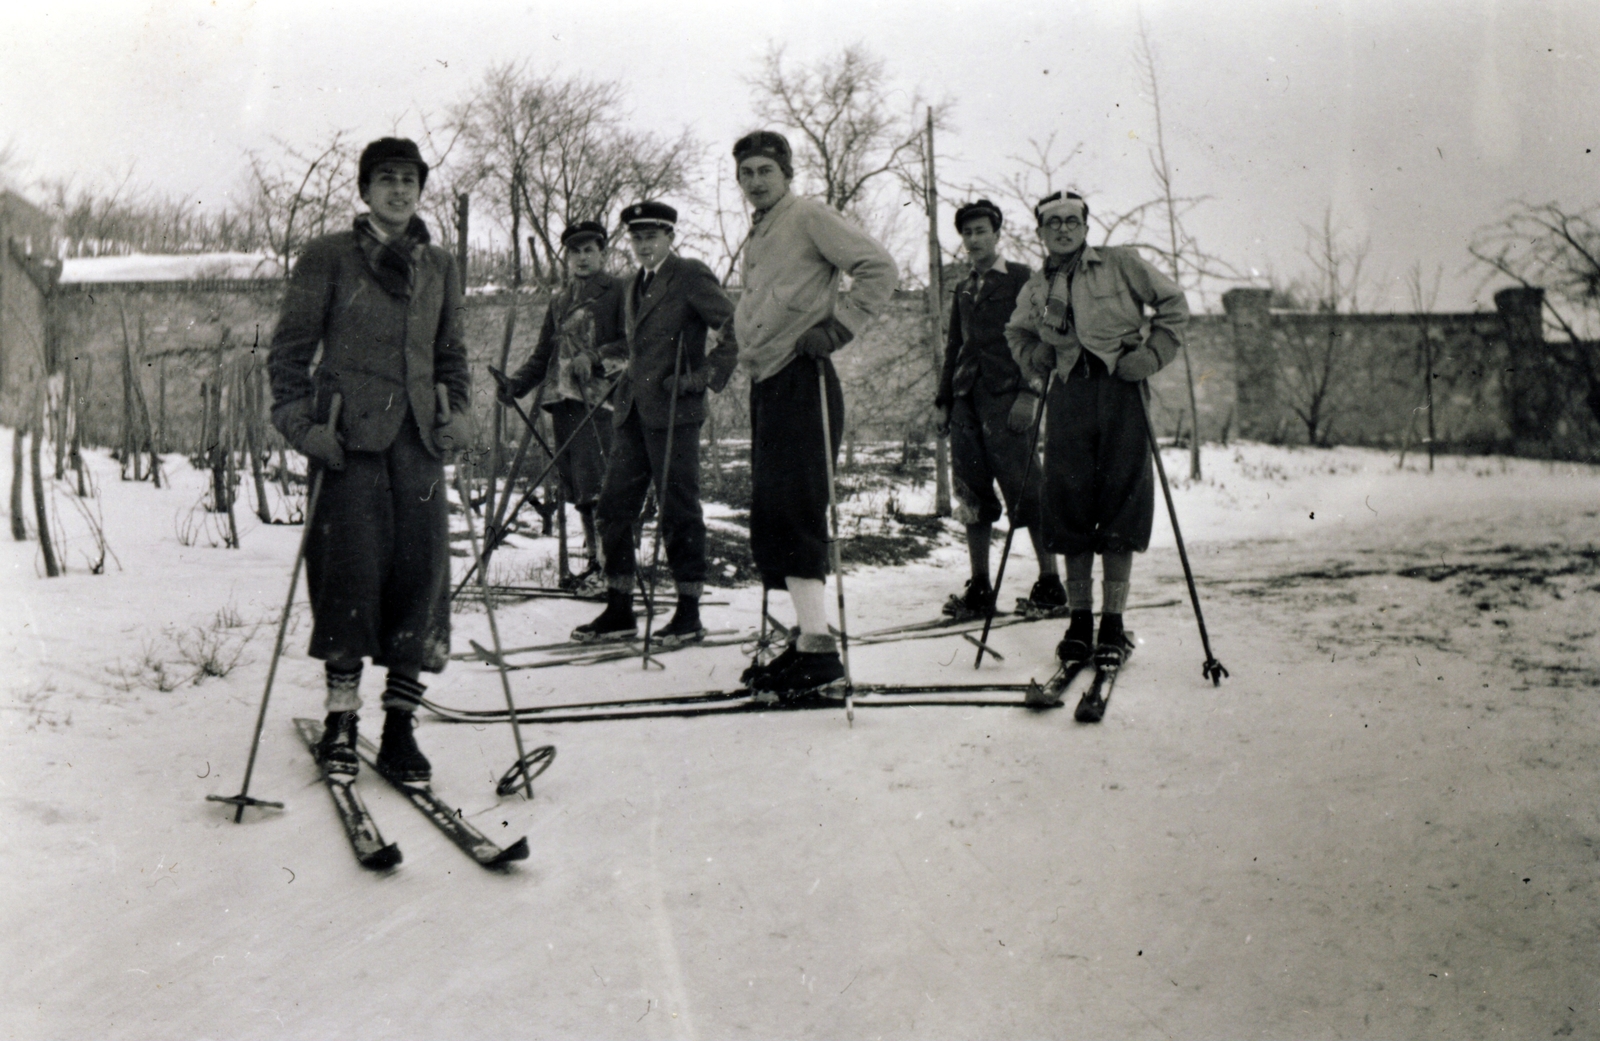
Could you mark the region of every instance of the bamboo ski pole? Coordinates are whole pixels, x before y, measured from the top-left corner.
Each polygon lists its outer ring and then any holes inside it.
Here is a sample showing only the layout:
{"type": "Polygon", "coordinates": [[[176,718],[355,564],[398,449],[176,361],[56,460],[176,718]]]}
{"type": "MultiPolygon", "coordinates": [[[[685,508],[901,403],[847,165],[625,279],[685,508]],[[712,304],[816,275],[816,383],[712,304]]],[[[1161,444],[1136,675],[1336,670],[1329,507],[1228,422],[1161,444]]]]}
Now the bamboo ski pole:
{"type": "Polygon", "coordinates": [[[1150,450],[1161,482],[1163,493],[1185,577],[1206,659],[1202,667],[1203,676],[1212,681],[1214,686],[1220,686],[1221,679],[1228,676],[1229,672],[1215,657],[1212,652],[1190,563],[1187,554],[1167,477],[1159,450],[1156,435],[1145,395],[1147,384],[1141,388],[1141,402],[1150,450]]]}
{"type": "MultiPolygon", "coordinates": [[[[490,589],[486,579],[486,569],[479,568],[478,580],[490,629],[498,672],[511,719],[518,764],[525,764],[527,758],[520,730],[520,723],[510,685],[490,589]]],[[[465,468],[459,455],[456,464],[456,483],[473,558],[478,559],[478,541],[472,518],[471,502],[465,477],[465,468]]],[[[441,383],[435,385],[439,414],[447,423],[451,417],[447,387],[441,383]]],[[[531,800],[533,796],[530,776],[524,765],[523,776],[526,796],[531,800]]]]}
{"type": "Polygon", "coordinates": [[[678,382],[682,368],[684,348],[682,333],[677,338],[668,412],[669,418],[661,476],[657,490],[658,506],[651,562],[648,581],[640,574],[640,584],[644,588],[646,616],[641,668],[646,671],[653,660],[650,653],[654,613],[655,577],[661,550],[662,534],[668,509],[668,494],[678,399],[678,382]]]}
{"type": "MultiPolygon", "coordinates": [[[[987,612],[981,636],[977,640],[978,647],[974,665],[975,670],[980,666],[986,651],[998,657],[987,644],[999,600],[999,595],[1017,525],[1014,510],[1004,543],[1003,549],[993,588],[994,598],[987,612]]],[[[1030,441],[1030,448],[1025,467],[1017,505],[1020,506],[1027,493],[1037,452],[1038,442],[1048,395],[1053,385],[1055,374],[1053,369],[1036,409],[1030,441]]]]}
{"type": "Polygon", "coordinates": [[[828,404],[825,360],[815,359],[819,391],[819,401],[824,442],[823,446],[827,480],[831,529],[830,556],[835,578],[839,624],[841,659],[845,674],[845,704],[848,724],[854,726],[853,682],[850,669],[845,597],[833,455],[834,450],[828,404]]]}
{"type": "MultiPolygon", "coordinates": [[[[240,792],[235,796],[207,795],[208,801],[226,802],[236,806],[235,823],[240,823],[246,806],[261,806],[282,809],[283,803],[251,798],[248,793],[277,667],[280,659],[297,586],[313,524],[326,469],[319,465],[312,476],[301,536],[292,568],[290,584],[281,616],[253,734],[246,768],[240,792]]],[[[331,401],[327,426],[336,433],[343,399],[336,392],[331,401]]]]}

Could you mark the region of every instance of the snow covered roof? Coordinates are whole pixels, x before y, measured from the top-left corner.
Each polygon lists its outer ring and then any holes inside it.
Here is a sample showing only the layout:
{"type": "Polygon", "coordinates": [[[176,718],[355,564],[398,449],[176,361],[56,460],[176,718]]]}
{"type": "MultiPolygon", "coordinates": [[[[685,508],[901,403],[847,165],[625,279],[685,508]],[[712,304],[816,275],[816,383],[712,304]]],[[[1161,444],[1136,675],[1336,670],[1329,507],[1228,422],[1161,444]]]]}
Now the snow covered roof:
{"type": "Polygon", "coordinates": [[[136,254],[64,259],[61,283],[98,283],[188,281],[204,279],[271,279],[279,276],[279,266],[275,259],[265,254],[230,252],[154,255],[136,254]]]}

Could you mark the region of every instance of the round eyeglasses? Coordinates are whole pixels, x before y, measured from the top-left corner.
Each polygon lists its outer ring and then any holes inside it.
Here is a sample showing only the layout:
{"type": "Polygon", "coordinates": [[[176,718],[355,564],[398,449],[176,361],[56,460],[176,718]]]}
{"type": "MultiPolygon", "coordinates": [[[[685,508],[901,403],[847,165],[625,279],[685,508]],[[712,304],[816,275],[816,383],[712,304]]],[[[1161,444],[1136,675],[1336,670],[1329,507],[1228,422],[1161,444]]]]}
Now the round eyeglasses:
{"type": "Polygon", "coordinates": [[[1081,230],[1085,225],[1083,220],[1076,216],[1063,217],[1053,216],[1042,222],[1041,227],[1051,231],[1069,230],[1074,231],[1081,230]]]}

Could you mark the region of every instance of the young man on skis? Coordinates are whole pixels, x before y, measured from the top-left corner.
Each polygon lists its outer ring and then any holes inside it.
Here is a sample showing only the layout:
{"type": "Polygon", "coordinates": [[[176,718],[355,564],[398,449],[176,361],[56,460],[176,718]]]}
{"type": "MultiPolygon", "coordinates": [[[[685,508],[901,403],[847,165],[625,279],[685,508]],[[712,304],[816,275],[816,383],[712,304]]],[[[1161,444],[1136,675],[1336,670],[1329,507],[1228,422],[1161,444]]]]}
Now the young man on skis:
{"type": "Polygon", "coordinates": [[[1027,281],[1004,332],[1015,360],[1040,393],[1048,387],[1043,500],[1044,542],[1049,551],[1066,555],[1069,625],[1056,651],[1064,665],[1082,664],[1092,657],[1097,669],[1116,671],[1134,646],[1122,626],[1134,553],[1147,550],[1153,522],[1154,488],[1142,384],[1176,356],[1189,311],[1183,289],[1128,247],[1087,246],[1089,206],[1079,194],[1056,192],[1035,206],[1038,233],[1049,255],[1045,267],[1027,281]],[[1102,561],[1102,610],[1098,634],[1093,622],[1092,569],[1096,553],[1102,561]]]}
{"type": "Polygon", "coordinates": [[[640,269],[624,286],[624,339],[574,358],[573,371],[582,377],[593,375],[602,359],[624,367],[616,390],[612,448],[596,510],[608,591],[605,612],[572,632],[575,641],[631,639],[638,633],[631,597],[637,569],[633,530],[653,480],[659,499],[658,523],[676,587],[677,607],[673,617],[658,633],[663,646],[672,647],[704,638],[698,609],[706,571],[706,533],[699,497],[699,434],[708,390],[721,392],[736,365],[737,349],[732,337],[733,304],[710,269],[697,260],[679,257],[672,251],[677,210],[661,202],[649,201],[629,206],[621,213],[640,269]],[[714,348],[706,350],[709,331],[719,332],[714,348]]]}
{"type": "Polygon", "coordinates": [[[740,139],[733,148],[739,185],[753,209],[753,224],[743,251],[743,289],[736,316],[740,363],[751,376],[751,550],[766,589],[787,588],[794,606],[799,632],[796,642],[770,663],[747,670],[742,680],[756,690],[795,694],[820,687],[845,676],[838,645],[828,628],[824,582],[829,569],[829,458],[835,458],[844,428],[843,395],[830,355],[857,335],[888,302],[898,278],[888,251],[834,209],[789,191],[794,172],[789,142],[779,133],[759,130],[740,139]],[[827,407],[831,445],[823,437],[823,407],[827,407]],[[849,294],[838,293],[842,274],[853,280],[849,294]],[[819,385],[819,371],[826,385],[826,401],[819,385]]]}
{"type": "Polygon", "coordinates": [[[992,527],[1003,511],[993,488],[997,482],[1013,525],[1026,527],[1039,564],[1039,576],[1028,598],[1019,598],[1018,610],[1045,616],[1065,608],[1066,598],[1053,555],[1044,547],[1037,491],[1043,479],[1036,455],[1030,460],[1039,400],[1017,366],[1006,341],[1005,328],[1021,290],[1033,272],[1025,265],[1004,260],[999,253],[999,235],[1003,217],[998,207],[985,198],[958,208],[954,219],[972,268],[955,290],[945,356],[934,406],[940,431],[949,434],[957,519],[965,524],[972,573],[963,594],[950,596],[943,613],[959,620],[985,616],[995,609],[989,562],[992,527]]]}
{"type": "Polygon", "coordinates": [[[427,228],[415,214],[429,168],[410,139],[383,138],[366,146],[358,162],[358,192],[371,211],[356,217],[353,228],[307,242],[293,266],[269,356],[274,426],[323,473],[305,556],[313,625],[309,654],[325,662],[327,718],[318,756],[329,773],[355,774],[359,765],[356,744],[363,658],[387,667],[380,760],[407,783],[427,783],[432,769],[412,737],[413,714],[424,692],[420,672],[441,672],[448,657],[450,630],[448,513],[443,456],[469,443],[469,379],[463,333],[461,282],[452,252],[432,245],[427,228]],[[437,411],[435,383],[447,386],[451,419],[437,411]],[[333,398],[343,401],[336,428],[329,420],[333,398]]]}
{"type": "Polygon", "coordinates": [[[556,449],[568,445],[556,461],[564,501],[574,503],[582,521],[589,564],[572,584],[579,592],[599,596],[606,589],[594,516],[611,446],[612,403],[608,402],[585,424],[585,418],[607,390],[602,378],[587,376],[602,353],[625,354],[624,281],[604,271],[608,240],[606,228],[597,221],[581,221],[566,228],[560,237],[570,277],[569,283],[551,298],[534,352],[514,374],[500,383],[498,397],[508,406],[542,383],[546,386],[542,408],[551,414],[556,449]]]}

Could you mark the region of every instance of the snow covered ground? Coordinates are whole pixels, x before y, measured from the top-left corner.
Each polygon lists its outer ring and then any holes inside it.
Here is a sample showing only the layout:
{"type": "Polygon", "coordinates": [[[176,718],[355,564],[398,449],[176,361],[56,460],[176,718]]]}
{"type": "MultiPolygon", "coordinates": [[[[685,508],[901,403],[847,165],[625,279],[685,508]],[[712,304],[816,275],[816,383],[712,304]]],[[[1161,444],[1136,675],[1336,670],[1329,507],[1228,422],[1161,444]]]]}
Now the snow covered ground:
{"type": "MultiPolygon", "coordinates": [[[[205,480],[170,456],[168,489],[118,481],[115,462],[92,456],[112,562],[90,575],[91,538],[64,488],[53,493],[70,573],[42,579],[35,541],[0,548],[0,883],[0,1035],[6,1038],[823,1037],[1523,1037],[1600,1035],[1597,593],[1600,589],[1600,470],[1496,458],[1441,458],[1436,472],[1371,451],[1208,446],[1204,482],[1179,484],[1177,498],[1216,653],[1233,675],[1210,687],[1167,522],[1135,569],[1134,602],[1128,622],[1142,640],[1101,726],[1076,726],[1067,711],[928,707],[807,712],[523,727],[526,742],[560,749],[531,800],[495,797],[494,781],[515,757],[509,727],[423,724],[440,794],[495,837],[528,836],[533,856],[504,874],[480,870],[375,777],[360,786],[405,863],[384,875],[357,866],[290,718],[321,715],[320,665],[306,657],[303,608],[289,636],[251,792],[289,804],[239,824],[206,794],[237,792],[299,527],[262,525],[241,508],[242,549],[222,549],[213,519],[195,510],[205,480]]],[[[661,672],[625,663],[513,673],[519,704],[732,686],[745,662],[734,647],[673,653],[661,672]]],[[[931,616],[966,575],[955,525],[933,556],[909,567],[855,569],[845,577],[853,632],[931,616]]],[[[851,664],[862,681],[971,681],[972,646],[953,637],[856,648],[851,664]]],[[[1003,628],[983,676],[1014,681],[1047,675],[1059,623],[1003,628]]],[[[549,600],[502,607],[497,618],[508,645],[560,638],[596,606],[549,600]]],[[[459,661],[431,681],[430,697],[466,709],[504,705],[495,671],[459,661]]],[[[760,592],[715,590],[710,627],[752,627],[760,592]]],[[[489,640],[485,615],[470,607],[457,616],[457,643],[489,640]]],[[[1006,594],[1025,592],[1035,568],[1020,544],[1006,594]]],[[[538,539],[505,556],[504,567],[548,558],[552,542],[538,539]]],[[[927,510],[927,488],[899,495],[904,510],[927,510]]]]}

